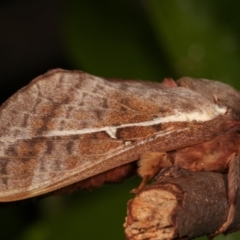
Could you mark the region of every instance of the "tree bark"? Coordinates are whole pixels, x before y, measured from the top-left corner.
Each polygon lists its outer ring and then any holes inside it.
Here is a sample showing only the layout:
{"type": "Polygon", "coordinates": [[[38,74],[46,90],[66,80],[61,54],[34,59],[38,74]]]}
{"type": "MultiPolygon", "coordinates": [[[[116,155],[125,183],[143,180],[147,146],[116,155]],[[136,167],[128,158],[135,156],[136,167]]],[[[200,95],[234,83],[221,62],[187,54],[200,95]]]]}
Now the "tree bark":
{"type": "MultiPolygon", "coordinates": [[[[146,186],[141,193],[135,196],[136,197],[128,202],[128,212],[124,226],[127,240],[160,240],[183,239],[193,239],[200,236],[212,234],[221,227],[227,218],[229,208],[227,196],[227,175],[213,172],[194,172],[174,166],[163,171],[156,178],[154,182],[146,186]]],[[[238,229],[240,225],[240,191],[238,191],[238,198],[236,203],[237,204],[234,221],[229,227],[227,231],[233,231],[238,229]]]]}

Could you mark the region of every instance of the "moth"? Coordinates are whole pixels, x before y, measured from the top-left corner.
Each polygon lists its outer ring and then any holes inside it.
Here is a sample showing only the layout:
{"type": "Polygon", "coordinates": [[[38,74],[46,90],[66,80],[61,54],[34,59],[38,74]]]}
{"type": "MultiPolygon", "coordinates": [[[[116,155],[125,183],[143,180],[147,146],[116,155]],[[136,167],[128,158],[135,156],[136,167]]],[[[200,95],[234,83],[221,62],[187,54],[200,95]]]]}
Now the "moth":
{"type": "Polygon", "coordinates": [[[138,174],[144,178],[141,184],[134,192],[139,193],[149,179],[166,166],[177,165],[195,171],[228,171],[229,202],[230,206],[229,216],[220,232],[224,232],[233,219],[237,186],[240,138],[239,124],[240,112],[239,104],[240,96],[239,92],[228,85],[215,81],[203,79],[181,78],[176,82],[171,79],[166,79],[161,83],[152,83],[143,81],[125,80],[106,80],[81,71],[70,71],[58,69],[49,71],[33,80],[29,85],[21,89],[6,101],[0,108],[0,202],[16,201],[41,195],[73,186],[73,188],[88,188],[100,186],[105,182],[117,182],[132,174],[136,169],[136,161],[140,159],[138,174]]]}

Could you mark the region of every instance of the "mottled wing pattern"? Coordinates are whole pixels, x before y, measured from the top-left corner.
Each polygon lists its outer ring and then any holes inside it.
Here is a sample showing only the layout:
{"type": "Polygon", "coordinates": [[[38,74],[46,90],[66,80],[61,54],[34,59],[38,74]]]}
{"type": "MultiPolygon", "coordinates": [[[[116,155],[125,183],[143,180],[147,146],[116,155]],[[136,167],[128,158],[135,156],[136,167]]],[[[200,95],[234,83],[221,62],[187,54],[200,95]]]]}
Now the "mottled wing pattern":
{"type": "Polygon", "coordinates": [[[80,71],[67,71],[59,69],[50,71],[34,80],[15,94],[0,107],[0,201],[13,201],[43,194],[82,180],[108,170],[138,159],[141,154],[148,150],[171,150],[206,140],[229,128],[232,121],[231,114],[226,114],[226,108],[220,108],[212,101],[191,90],[184,88],[170,88],[157,83],[153,84],[143,82],[127,81],[123,82],[109,81],[88,74],[80,71]],[[207,125],[211,130],[204,131],[207,125]],[[194,138],[193,134],[199,136],[194,138]]]}

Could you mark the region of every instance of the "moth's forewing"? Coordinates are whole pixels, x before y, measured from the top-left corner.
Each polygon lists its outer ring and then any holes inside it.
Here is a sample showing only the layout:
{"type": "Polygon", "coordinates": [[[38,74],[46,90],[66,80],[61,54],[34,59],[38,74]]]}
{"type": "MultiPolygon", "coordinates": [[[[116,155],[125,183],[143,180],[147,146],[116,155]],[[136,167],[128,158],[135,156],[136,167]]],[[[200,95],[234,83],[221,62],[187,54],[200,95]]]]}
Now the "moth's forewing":
{"type": "Polygon", "coordinates": [[[234,126],[234,121],[231,111],[227,111],[225,107],[220,107],[211,100],[187,88],[162,86],[162,84],[132,81],[120,82],[105,80],[80,71],[66,71],[58,69],[49,72],[37,78],[28,85],[19,91],[3,104],[0,110],[0,201],[13,201],[40,195],[63,187],[138,159],[142,153],[150,150],[155,151],[167,151],[191,145],[208,140],[234,126]]]}

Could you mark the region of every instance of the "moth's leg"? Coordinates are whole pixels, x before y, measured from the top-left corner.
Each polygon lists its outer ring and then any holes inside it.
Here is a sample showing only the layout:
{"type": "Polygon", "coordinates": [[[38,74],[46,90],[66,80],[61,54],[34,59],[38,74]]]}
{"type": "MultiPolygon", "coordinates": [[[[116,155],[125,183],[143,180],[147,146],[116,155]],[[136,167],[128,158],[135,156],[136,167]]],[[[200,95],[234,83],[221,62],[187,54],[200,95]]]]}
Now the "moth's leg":
{"type": "Polygon", "coordinates": [[[226,222],[214,233],[212,237],[213,237],[226,231],[230,224],[233,222],[235,214],[236,203],[238,190],[239,180],[239,173],[240,161],[240,157],[238,154],[234,153],[231,157],[229,162],[228,177],[228,196],[229,210],[226,222]]]}
{"type": "Polygon", "coordinates": [[[130,192],[133,193],[138,194],[152,177],[153,177],[163,168],[167,167],[172,166],[172,163],[169,155],[165,152],[146,152],[141,156],[139,161],[138,164],[138,173],[141,178],[142,176],[142,181],[139,187],[135,189],[134,189],[130,192]]]}

